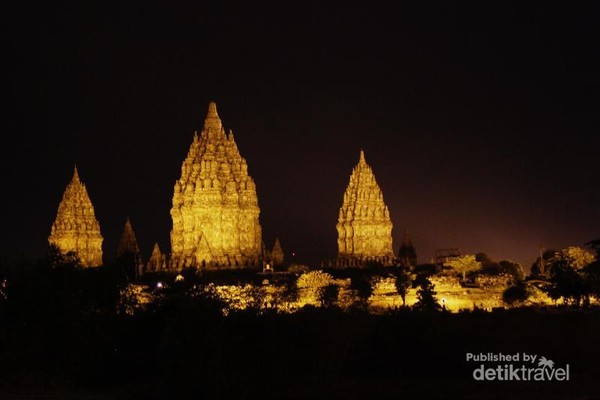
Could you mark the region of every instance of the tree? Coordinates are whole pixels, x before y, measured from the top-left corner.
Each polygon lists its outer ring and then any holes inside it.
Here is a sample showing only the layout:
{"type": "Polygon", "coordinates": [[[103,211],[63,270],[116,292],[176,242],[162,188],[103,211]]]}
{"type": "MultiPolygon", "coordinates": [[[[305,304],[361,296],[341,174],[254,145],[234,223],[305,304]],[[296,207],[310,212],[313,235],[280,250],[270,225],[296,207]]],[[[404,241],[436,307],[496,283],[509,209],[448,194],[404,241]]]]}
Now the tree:
{"type": "Polygon", "coordinates": [[[589,304],[590,297],[595,291],[594,287],[596,280],[596,269],[594,265],[595,257],[588,251],[579,247],[572,246],[555,253],[554,257],[550,261],[550,280],[551,285],[548,289],[548,293],[550,297],[556,300],[562,298],[566,301],[578,307],[583,303],[585,305],[589,304]]]}
{"type": "Polygon", "coordinates": [[[395,286],[398,293],[401,296],[404,307],[406,304],[406,294],[408,293],[408,289],[412,286],[412,277],[408,270],[402,267],[397,275],[395,281],[395,286]]]}
{"type": "Polygon", "coordinates": [[[480,262],[482,266],[480,271],[485,274],[492,275],[496,275],[500,274],[500,267],[498,263],[494,261],[485,253],[476,253],[475,257],[476,261],[480,262]]]}
{"type": "Polygon", "coordinates": [[[297,283],[298,288],[309,288],[317,290],[328,285],[333,282],[333,277],[328,273],[324,272],[321,270],[317,270],[304,273],[298,278],[297,283]]]}
{"type": "Polygon", "coordinates": [[[525,283],[520,280],[518,283],[505,289],[502,295],[503,302],[511,306],[523,304],[530,296],[531,292],[525,283]]]}
{"type": "Polygon", "coordinates": [[[546,267],[550,264],[556,253],[556,250],[550,249],[544,251],[541,257],[538,257],[535,262],[531,266],[531,276],[535,278],[544,278],[548,275],[548,271],[549,267],[546,267]]]}
{"type": "Polygon", "coordinates": [[[600,259],[600,239],[594,239],[596,240],[592,240],[586,243],[586,245],[594,250],[596,254],[596,260],[600,259]]]}
{"type": "Polygon", "coordinates": [[[331,308],[335,306],[337,302],[338,298],[339,290],[340,289],[338,285],[332,283],[321,288],[319,298],[321,305],[327,308],[331,308]]]}
{"type": "Polygon", "coordinates": [[[525,272],[520,264],[509,260],[503,260],[498,263],[500,273],[505,273],[513,276],[516,281],[521,281],[525,279],[525,272]]]}
{"type": "Polygon", "coordinates": [[[582,299],[586,302],[589,294],[589,289],[583,274],[574,268],[567,260],[559,258],[552,263],[550,270],[550,286],[547,290],[550,297],[555,300],[562,298],[576,306],[580,306],[582,299]]]}
{"type": "Polygon", "coordinates": [[[427,311],[438,311],[442,309],[436,297],[437,293],[435,290],[435,286],[428,278],[424,277],[417,291],[417,301],[413,306],[416,310],[427,311]]]}
{"type": "Polygon", "coordinates": [[[299,293],[297,283],[295,278],[291,279],[288,279],[285,281],[280,294],[282,301],[289,304],[297,302],[299,297],[299,293]]]}
{"type": "Polygon", "coordinates": [[[600,239],[596,239],[587,243],[586,244],[594,250],[596,254],[596,259],[592,262],[583,268],[583,272],[585,276],[588,283],[589,294],[595,297],[597,301],[600,301],[600,239]]]}
{"type": "Polygon", "coordinates": [[[50,244],[48,250],[47,255],[47,259],[50,265],[55,268],[60,267],[80,268],[82,265],[81,261],[76,252],[72,251],[66,252],[68,253],[63,253],[58,246],[54,244],[50,244]]]}
{"type": "Polygon", "coordinates": [[[571,246],[564,249],[557,253],[554,258],[555,261],[563,261],[576,270],[580,270],[589,264],[595,261],[595,256],[588,251],[580,247],[575,246],[571,246]]]}
{"type": "Polygon", "coordinates": [[[320,270],[316,270],[311,272],[303,273],[297,280],[297,288],[311,301],[320,301],[321,292],[323,288],[335,282],[333,278],[329,273],[327,273],[320,270]]]}
{"type": "Polygon", "coordinates": [[[466,279],[466,273],[472,272],[480,270],[482,265],[481,262],[477,261],[474,255],[466,255],[462,256],[455,257],[447,261],[444,265],[451,267],[459,273],[460,273],[463,281],[466,279]]]}
{"type": "Polygon", "coordinates": [[[583,272],[587,285],[587,294],[594,297],[598,301],[600,301],[600,261],[596,261],[583,268],[583,272]]]}
{"type": "Polygon", "coordinates": [[[498,275],[505,274],[512,275],[516,281],[520,281],[525,279],[525,274],[522,266],[518,263],[508,260],[504,260],[497,262],[493,261],[486,253],[477,253],[475,256],[475,260],[481,263],[481,273],[488,275],[498,275]]]}
{"type": "Polygon", "coordinates": [[[361,271],[357,271],[351,278],[350,288],[358,298],[358,304],[365,310],[368,306],[368,300],[373,293],[373,289],[369,278],[366,274],[361,271]]]}

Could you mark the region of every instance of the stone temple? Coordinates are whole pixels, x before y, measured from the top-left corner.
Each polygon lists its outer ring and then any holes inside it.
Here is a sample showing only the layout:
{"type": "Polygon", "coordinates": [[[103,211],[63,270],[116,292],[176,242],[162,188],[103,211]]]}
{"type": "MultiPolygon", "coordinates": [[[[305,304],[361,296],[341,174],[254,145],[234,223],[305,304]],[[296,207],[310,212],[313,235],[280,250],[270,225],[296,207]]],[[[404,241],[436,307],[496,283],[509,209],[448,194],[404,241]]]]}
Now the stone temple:
{"type": "Polygon", "coordinates": [[[72,180],[67,186],[59,205],[56,218],[51,228],[51,233],[48,239],[50,244],[58,247],[62,253],[75,252],[81,261],[82,266],[88,267],[101,266],[103,262],[103,255],[102,248],[103,238],[100,231],[100,226],[95,216],[95,212],[85,186],[81,181],[76,166],[72,180]]]}
{"type": "Polygon", "coordinates": [[[171,233],[171,268],[179,270],[186,267],[241,267],[258,265],[262,256],[262,230],[259,221],[259,209],[255,183],[248,173],[248,167],[245,159],[241,157],[231,129],[227,135],[219,117],[215,102],[210,102],[208,112],[200,136],[196,132],[187,156],[182,166],[181,178],[175,183],[171,213],[173,226],[171,233]]]}
{"type": "Polygon", "coordinates": [[[361,266],[370,261],[380,262],[385,265],[390,265],[394,259],[391,234],[393,226],[390,217],[388,208],[384,201],[382,192],[377,183],[371,167],[367,164],[363,151],[361,150],[358,164],[353,169],[349,183],[343,197],[343,203],[340,209],[337,226],[338,238],[338,266],[361,266]]]}
{"type": "Polygon", "coordinates": [[[116,260],[117,264],[124,270],[128,278],[135,281],[142,275],[144,266],[141,251],[131,223],[129,218],[127,217],[123,232],[117,247],[116,260]]]}
{"type": "Polygon", "coordinates": [[[167,271],[167,260],[166,255],[163,254],[160,249],[158,243],[155,243],[153,248],[152,253],[146,264],[144,269],[144,273],[148,273],[163,272],[167,271]]]}

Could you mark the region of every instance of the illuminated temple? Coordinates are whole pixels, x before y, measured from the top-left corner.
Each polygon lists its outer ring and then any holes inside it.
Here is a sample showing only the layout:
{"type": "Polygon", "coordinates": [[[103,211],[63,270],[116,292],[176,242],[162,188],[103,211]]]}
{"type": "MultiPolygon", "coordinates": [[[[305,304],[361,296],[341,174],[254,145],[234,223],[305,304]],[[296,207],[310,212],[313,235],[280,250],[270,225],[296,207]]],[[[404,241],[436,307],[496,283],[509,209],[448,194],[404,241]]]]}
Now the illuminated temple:
{"type": "Polygon", "coordinates": [[[227,135],[219,118],[215,102],[210,102],[203,129],[199,135],[195,133],[190,149],[181,169],[181,178],[175,182],[171,214],[172,218],[171,247],[172,254],[171,269],[179,270],[185,267],[240,267],[257,265],[261,259],[262,235],[255,183],[248,173],[248,167],[245,159],[241,157],[231,129],[227,135]]]}
{"type": "Polygon", "coordinates": [[[76,167],[71,181],[67,186],[59,205],[56,218],[51,228],[51,233],[48,239],[49,243],[58,247],[62,253],[75,252],[81,261],[82,266],[88,267],[101,266],[103,262],[102,244],[103,240],[93,206],[89,197],[85,186],[81,181],[76,167]]]}
{"type": "Polygon", "coordinates": [[[349,183],[343,197],[343,203],[340,209],[337,226],[338,238],[338,266],[360,266],[370,261],[380,262],[386,265],[390,265],[394,258],[392,243],[392,223],[390,219],[389,211],[384,201],[382,192],[377,183],[371,167],[367,164],[363,151],[361,150],[358,164],[353,169],[349,183]]]}

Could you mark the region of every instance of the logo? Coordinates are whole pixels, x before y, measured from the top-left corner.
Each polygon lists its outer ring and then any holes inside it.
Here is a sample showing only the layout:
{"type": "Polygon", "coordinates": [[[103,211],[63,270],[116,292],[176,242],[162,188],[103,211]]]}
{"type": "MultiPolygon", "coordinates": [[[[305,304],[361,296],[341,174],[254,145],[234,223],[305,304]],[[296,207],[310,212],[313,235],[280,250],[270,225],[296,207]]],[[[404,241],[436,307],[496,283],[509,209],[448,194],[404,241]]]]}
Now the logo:
{"type": "Polygon", "coordinates": [[[570,381],[570,365],[556,366],[553,360],[533,354],[523,353],[508,354],[498,353],[466,353],[466,361],[471,362],[478,363],[472,373],[474,380],[479,381],[570,381]]]}

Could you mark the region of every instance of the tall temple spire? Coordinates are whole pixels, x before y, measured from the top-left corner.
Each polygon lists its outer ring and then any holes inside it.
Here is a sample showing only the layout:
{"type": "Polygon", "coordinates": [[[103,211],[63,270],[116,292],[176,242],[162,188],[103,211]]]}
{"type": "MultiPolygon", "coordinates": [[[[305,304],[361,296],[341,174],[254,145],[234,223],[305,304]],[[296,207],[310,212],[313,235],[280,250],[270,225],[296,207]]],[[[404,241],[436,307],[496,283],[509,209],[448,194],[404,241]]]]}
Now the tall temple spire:
{"type": "Polygon", "coordinates": [[[74,171],[72,179],[72,183],[77,183],[81,182],[79,177],[78,170],[76,165],[75,163],[74,170],[74,171]]]}
{"type": "Polygon", "coordinates": [[[116,258],[117,256],[117,263],[122,267],[129,278],[135,280],[141,275],[143,264],[141,251],[135,234],[129,218],[127,217],[121,238],[118,244],[116,258]]]}
{"type": "Polygon", "coordinates": [[[102,265],[102,246],[103,238],[100,231],[100,227],[95,215],[94,209],[85,186],[80,179],[76,165],[71,182],[67,185],[58,209],[56,218],[51,228],[51,233],[48,239],[50,244],[58,247],[62,253],[75,252],[81,261],[82,266],[89,267],[102,265]]]}
{"type": "Polygon", "coordinates": [[[417,257],[416,250],[410,238],[409,232],[407,228],[405,231],[400,248],[399,247],[398,257],[400,264],[404,267],[413,267],[417,265],[417,257]]]}
{"type": "Polygon", "coordinates": [[[283,265],[284,261],[284,253],[279,239],[278,236],[275,240],[273,247],[270,253],[271,262],[273,263],[273,266],[279,266],[283,265]]]}
{"type": "Polygon", "coordinates": [[[204,130],[209,131],[213,131],[217,133],[220,133],[222,129],[222,123],[217,112],[216,102],[212,101],[209,104],[207,113],[204,124],[204,130]]]}
{"type": "Polygon", "coordinates": [[[353,169],[348,186],[344,195],[336,228],[338,232],[338,262],[348,265],[361,265],[368,261],[377,261],[387,265],[391,264],[394,258],[391,233],[393,225],[390,219],[389,211],[384,201],[382,192],[377,183],[371,168],[366,162],[363,149],[361,150],[358,163],[353,169]]]}
{"type": "Polygon", "coordinates": [[[158,243],[155,243],[150,257],[147,262],[145,268],[144,272],[146,273],[163,272],[166,268],[166,257],[160,250],[158,243]]]}
{"type": "Polygon", "coordinates": [[[178,269],[190,266],[204,266],[227,267],[258,265],[261,254],[262,230],[258,218],[260,213],[254,180],[248,175],[248,167],[246,161],[240,154],[232,134],[227,137],[217,113],[216,103],[210,102],[205,120],[204,128],[197,139],[195,138],[183,163],[181,177],[175,184],[171,213],[173,224],[171,235],[172,264],[178,269]]]}

